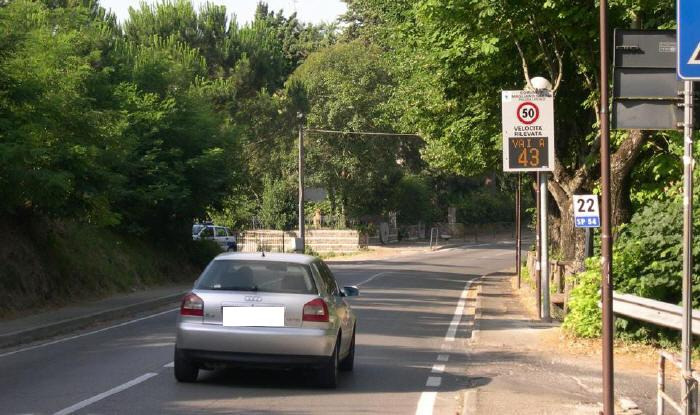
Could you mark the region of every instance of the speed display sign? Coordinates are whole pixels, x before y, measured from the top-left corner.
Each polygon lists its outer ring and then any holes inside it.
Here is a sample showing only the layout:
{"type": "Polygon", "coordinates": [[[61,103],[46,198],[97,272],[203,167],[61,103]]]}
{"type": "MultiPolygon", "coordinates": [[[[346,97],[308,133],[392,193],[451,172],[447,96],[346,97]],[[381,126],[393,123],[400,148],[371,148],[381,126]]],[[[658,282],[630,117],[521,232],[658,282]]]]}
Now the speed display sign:
{"type": "Polygon", "coordinates": [[[553,167],[554,149],[554,130],[553,99],[551,91],[502,91],[503,154],[503,165],[504,171],[551,171],[553,167]]]}

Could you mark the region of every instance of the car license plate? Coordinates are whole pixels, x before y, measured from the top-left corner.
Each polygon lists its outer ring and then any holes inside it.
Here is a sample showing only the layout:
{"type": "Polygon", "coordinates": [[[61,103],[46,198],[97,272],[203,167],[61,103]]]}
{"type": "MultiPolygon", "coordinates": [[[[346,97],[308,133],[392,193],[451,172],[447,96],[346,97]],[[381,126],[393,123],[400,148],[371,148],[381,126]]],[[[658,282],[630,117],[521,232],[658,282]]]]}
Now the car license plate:
{"type": "Polygon", "coordinates": [[[284,327],[284,307],[244,306],[238,307],[223,307],[223,325],[235,327],[284,327]]]}

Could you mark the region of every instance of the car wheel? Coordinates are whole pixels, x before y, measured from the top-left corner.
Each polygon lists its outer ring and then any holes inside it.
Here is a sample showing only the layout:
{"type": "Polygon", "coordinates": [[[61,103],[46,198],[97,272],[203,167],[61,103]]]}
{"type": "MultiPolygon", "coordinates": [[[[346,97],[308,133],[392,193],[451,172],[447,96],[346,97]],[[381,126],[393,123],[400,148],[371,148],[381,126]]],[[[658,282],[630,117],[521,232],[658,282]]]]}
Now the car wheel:
{"type": "Polygon", "coordinates": [[[351,340],[350,348],[346,357],[340,362],[339,367],[340,371],[352,371],[354,366],[355,344],[355,335],[356,329],[353,329],[353,332],[351,340]]]}
{"type": "Polygon", "coordinates": [[[179,350],[175,348],[174,363],[174,376],[178,382],[194,382],[197,380],[199,369],[195,363],[189,359],[179,350]]]}
{"type": "Polygon", "coordinates": [[[337,340],[333,353],[329,360],[323,367],[319,369],[318,374],[318,382],[320,386],[327,388],[336,388],[338,381],[339,357],[339,352],[340,342],[341,341],[337,340]]]}

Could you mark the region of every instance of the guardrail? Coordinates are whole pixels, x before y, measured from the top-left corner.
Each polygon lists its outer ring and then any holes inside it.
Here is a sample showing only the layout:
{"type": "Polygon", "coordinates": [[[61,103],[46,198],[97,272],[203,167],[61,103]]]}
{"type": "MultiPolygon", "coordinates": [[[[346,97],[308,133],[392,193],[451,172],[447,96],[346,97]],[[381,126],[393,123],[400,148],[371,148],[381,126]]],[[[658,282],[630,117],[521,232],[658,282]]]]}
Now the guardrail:
{"type": "MultiPolygon", "coordinates": [[[[683,373],[683,365],[679,356],[665,351],[660,351],[657,376],[657,415],[663,415],[667,404],[680,414],[685,414],[687,406],[691,406],[692,410],[690,413],[698,413],[697,404],[697,386],[700,379],[699,372],[683,373]],[[681,381],[684,385],[688,381],[692,381],[693,385],[691,396],[681,397],[680,403],[676,402],[666,391],[666,383],[665,378],[667,361],[671,361],[681,372],[681,381]]],[[[654,324],[679,330],[682,330],[682,307],[676,305],[627,294],[613,293],[613,313],[629,317],[654,324]]],[[[692,310],[692,333],[700,336],[700,310],[692,310]]]]}
{"type": "MultiPolygon", "coordinates": [[[[675,305],[628,294],[624,294],[613,292],[613,313],[630,317],[647,322],[662,326],[681,330],[682,326],[682,310],[681,306],[675,305]]],[[[692,327],[693,334],[700,335],[700,310],[693,310],[692,318],[693,322],[692,327]]]]}

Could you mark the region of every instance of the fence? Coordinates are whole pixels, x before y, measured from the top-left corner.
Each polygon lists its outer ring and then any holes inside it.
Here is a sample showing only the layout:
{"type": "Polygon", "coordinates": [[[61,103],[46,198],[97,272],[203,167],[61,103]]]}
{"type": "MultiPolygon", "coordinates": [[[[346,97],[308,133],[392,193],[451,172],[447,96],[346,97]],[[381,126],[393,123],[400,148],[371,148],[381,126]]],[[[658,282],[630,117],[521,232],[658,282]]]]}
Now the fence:
{"type": "MultiPolygon", "coordinates": [[[[305,240],[306,246],[319,253],[325,253],[329,252],[344,253],[355,252],[367,245],[367,240],[356,230],[318,230],[310,229],[305,231],[305,240]]],[[[299,233],[295,231],[261,230],[251,230],[240,233],[237,237],[238,252],[292,252],[295,248],[295,239],[299,233]]]]}
{"type": "Polygon", "coordinates": [[[247,231],[240,233],[237,237],[238,252],[258,252],[262,251],[269,252],[286,252],[293,249],[293,239],[297,234],[285,231],[265,230],[256,230],[252,231],[247,231]]]}
{"type": "Polygon", "coordinates": [[[305,215],[305,224],[308,229],[319,229],[342,230],[355,227],[357,221],[352,219],[348,219],[343,215],[323,215],[313,216],[305,215]]]}

